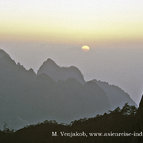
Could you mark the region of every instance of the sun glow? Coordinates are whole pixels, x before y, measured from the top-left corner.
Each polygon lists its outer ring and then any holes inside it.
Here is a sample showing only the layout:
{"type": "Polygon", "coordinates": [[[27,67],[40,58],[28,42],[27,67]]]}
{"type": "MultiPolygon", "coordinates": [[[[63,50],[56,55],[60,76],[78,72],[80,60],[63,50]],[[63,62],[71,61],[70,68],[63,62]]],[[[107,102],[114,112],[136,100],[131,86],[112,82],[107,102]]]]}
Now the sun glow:
{"type": "Polygon", "coordinates": [[[142,10],[143,1],[141,0],[136,1],[132,0],[126,0],[128,1],[120,0],[121,1],[105,0],[97,1],[93,0],[87,1],[89,0],[74,0],[70,1],[64,0],[54,0],[50,1],[46,0],[41,1],[39,0],[27,0],[23,1],[17,0],[0,0],[0,39],[23,40],[38,40],[43,41],[47,40],[57,42],[55,41],[68,42],[79,42],[80,44],[84,42],[89,43],[96,41],[107,41],[109,40],[114,41],[119,40],[125,39],[123,40],[141,39],[143,36],[143,8],[142,10]]]}
{"type": "Polygon", "coordinates": [[[84,51],[89,51],[90,49],[90,47],[86,45],[85,45],[80,48],[84,51]]]}

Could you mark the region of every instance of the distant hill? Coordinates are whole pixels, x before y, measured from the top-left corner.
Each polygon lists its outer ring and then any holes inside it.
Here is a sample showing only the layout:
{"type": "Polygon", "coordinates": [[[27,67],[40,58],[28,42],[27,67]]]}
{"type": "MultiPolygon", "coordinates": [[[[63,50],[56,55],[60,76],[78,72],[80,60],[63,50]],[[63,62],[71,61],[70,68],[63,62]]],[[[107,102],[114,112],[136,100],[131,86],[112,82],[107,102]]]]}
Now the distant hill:
{"type": "Polygon", "coordinates": [[[97,85],[98,83],[98,86],[102,88],[106,94],[107,98],[108,97],[110,104],[112,108],[111,110],[115,109],[117,106],[118,104],[118,107],[123,107],[125,103],[129,103],[127,104],[136,106],[136,104],[130,97],[127,93],[117,86],[113,85],[108,84],[110,83],[94,80],[92,81],[95,82],[97,85]]]}
{"type": "Polygon", "coordinates": [[[124,93],[119,87],[117,91],[121,93],[119,94],[115,92],[118,100],[122,95],[121,101],[119,100],[112,104],[111,101],[115,101],[115,99],[112,100],[113,96],[109,96],[104,88],[100,86],[99,82],[91,81],[85,82],[83,76],[80,71],[75,67],[59,67],[53,60],[49,59],[42,65],[37,74],[31,69],[27,70],[21,65],[15,63],[5,51],[0,50],[0,121],[1,129],[4,124],[11,128],[19,128],[24,126],[28,124],[35,123],[48,119],[49,120],[56,120],[59,122],[69,122],[69,121],[85,117],[90,117],[100,113],[103,113],[114,107],[124,103],[128,101],[133,104],[136,104],[130,99],[128,94],[124,94],[124,93]]]}
{"type": "Polygon", "coordinates": [[[135,105],[136,107],[136,104],[130,97],[127,93],[117,86],[113,85],[108,84],[110,83],[94,80],[92,80],[88,82],[85,82],[84,78],[82,74],[79,69],[73,66],[69,67],[61,67],[56,64],[53,60],[49,59],[46,60],[39,69],[37,74],[39,75],[43,75],[44,74],[50,77],[55,81],[65,81],[69,79],[74,79],[78,81],[83,84],[88,83],[92,84],[94,87],[94,84],[98,85],[105,93],[109,100],[111,107],[111,109],[113,109],[117,107],[117,104],[120,108],[121,107],[126,103],[130,104],[131,105],[135,105]]]}

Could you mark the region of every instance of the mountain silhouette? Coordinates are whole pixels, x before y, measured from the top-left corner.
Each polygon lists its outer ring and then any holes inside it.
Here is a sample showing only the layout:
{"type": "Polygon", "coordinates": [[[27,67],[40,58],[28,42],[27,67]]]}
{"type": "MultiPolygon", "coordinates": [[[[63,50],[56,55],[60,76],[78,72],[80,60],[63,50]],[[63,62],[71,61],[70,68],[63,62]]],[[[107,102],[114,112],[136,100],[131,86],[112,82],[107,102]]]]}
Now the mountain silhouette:
{"type": "Polygon", "coordinates": [[[53,80],[58,81],[65,81],[69,79],[74,79],[78,81],[83,84],[84,82],[85,84],[84,78],[79,69],[73,66],[67,67],[61,67],[56,64],[53,60],[49,59],[47,59],[39,69],[37,74],[39,75],[44,74],[45,74],[52,78],[53,80]]]}
{"type": "MultiPolygon", "coordinates": [[[[47,59],[47,61],[45,61],[39,69],[38,71],[38,75],[40,75],[44,74],[50,77],[55,81],[65,81],[69,79],[74,79],[78,81],[83,84],[85,84],[85,81],[83,76],[79,69],[73,66],[69,67],[61,67],[56,64],[52,59],[47,59]]],[[[136,107],[136,103],[131,99],[129,95],[120,88],[114,85],[110,85],[106,82],[99,81],[95,80],[91,80],[90,83],[98,85],[105,93],[109,100],[111,106],[111,110],[117,107],[117,104],[120,107],[124,106],[125,103],[128,103],[130,105],[135,105],[136,107]]]]}
{"type": "Polygon", "coordinates": [[[142,120],[138,120],[138,116],[142,116],[141,111],[142,113],[142,104],[139,105],[141,106],[137,109],[135,106],[131,106],[127,104],[126,104],[121,108],[117,108],[112,111],[109,112],[102,115],[97,115],[96,117],[80,119],[74,121],[69,124],[62,124],[58,123],[55,121],[51,121],[45,120],[44,122],[33,125],[30,125],[16,131],[8,130],[10,129],[6,128],[2,131],[0,131],[0,141],[6,143],[20,143],[32,143],[30,142],[39,143],[43,142],[54,143],[61,143],[65,142],[72,143],[87,143],[91,142],[108,143],[142,143],[143,141],[142,134],[142,130],[138,125],[142,124],[142,120]]]}
{"type": "Polygon", "coordinates": [[[99,87],[103,89],[106,94],[107,98],[108,97],[110,104],[112,108],[111,110],[115,109],[117,106],[118,104],[118,107],[123,107],[125,103],[129,103],[127,104],[136,106],[136,104],[130,97],[127,93],[117,86],[113,85],[108,84],[110,83],[94,80],[93,81],[97,83],[99,87]]]}
{"type": "Polygon", "coordinates": [[[0,111],[0,124],[2,128],[5,123],[11,128],[19,128],[32,123],[36,123],[40,121],[49,120],[56,120],[59,122],[64,122],[66,123],[72,120],[81,118],[94,116],[97,114],[106,112],[110,109],[116,106],[122,102],[122,104],[128,101],[133,104],[135,104],[130,97],[128,100],[123,100],[130,96],[128,94],[124,94],[124,91],[119,88],[115,91],[120,92],[120,94],[116,93],[118,97],[115,98],[120,98],[123,92],[122,101],[111,103],[113,96],[109,96],[104,88],[100,86],[99,82],[87,81],[89,82],[84,81],[83,75],[81,73],[77,68],[73,66],[69,67],[62,67],[58,66],[55,62],[50,59],[43,63],[39,70],[37,75],[32,69],[27,70],[21,65],[14,62],[7,53],[0,49],[0,111]]]}

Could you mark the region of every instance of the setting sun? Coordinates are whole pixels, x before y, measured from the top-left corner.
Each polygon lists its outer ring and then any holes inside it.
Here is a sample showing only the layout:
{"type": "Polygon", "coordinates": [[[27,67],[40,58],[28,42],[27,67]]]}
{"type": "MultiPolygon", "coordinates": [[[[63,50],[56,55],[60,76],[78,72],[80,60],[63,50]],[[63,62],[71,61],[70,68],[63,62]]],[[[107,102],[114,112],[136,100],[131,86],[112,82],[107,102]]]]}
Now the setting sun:
{"type": "Polygon", "coordinates": [[[81,49],[84,51],[89,51],[90,49],[90,47],[86,45],[84,45],[84,47],[83,45],[81,49]]]}

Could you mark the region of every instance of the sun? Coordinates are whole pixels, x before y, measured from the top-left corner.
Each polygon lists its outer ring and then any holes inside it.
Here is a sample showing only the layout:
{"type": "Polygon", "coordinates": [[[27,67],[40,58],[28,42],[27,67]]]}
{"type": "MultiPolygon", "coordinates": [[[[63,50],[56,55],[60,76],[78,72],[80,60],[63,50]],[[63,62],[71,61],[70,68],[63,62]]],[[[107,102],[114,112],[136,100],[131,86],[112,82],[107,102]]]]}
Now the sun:
{"type": "Polygon", "coordinates": [[[89,51],[90,49],[90,47],[86,45],[85,45],[80,48],[84,51],[89,51]]]}

